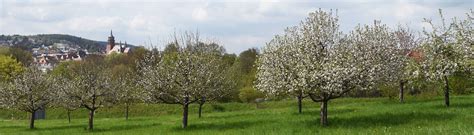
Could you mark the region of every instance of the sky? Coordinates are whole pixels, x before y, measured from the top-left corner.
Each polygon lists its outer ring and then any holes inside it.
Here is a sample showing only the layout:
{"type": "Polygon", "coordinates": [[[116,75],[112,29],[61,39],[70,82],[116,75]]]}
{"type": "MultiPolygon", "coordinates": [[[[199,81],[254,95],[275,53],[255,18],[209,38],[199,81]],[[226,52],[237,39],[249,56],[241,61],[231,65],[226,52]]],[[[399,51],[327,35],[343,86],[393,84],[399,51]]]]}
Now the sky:
{"type": "Polygon", "coordinates": [[[0,34],[8,35],[17,34],[23,35],[46,34],[67,34],[100,41],[106,41],[111,29],[117,41],[127,42],[136,45],[150,46],[161,48],[170,40],[173,33],[182,33],[186,31],[198,32],[203,39],[216,42],[224,46],[229,53],[239,53],[249,48],[261,48],[277,34],[282,34],[285,28],[297,25],[302,20],[310,13],[320,8],[325,11],[336,10],[339,17],[341,31],[348,32],[359,24],[372,24],[374,19],[395,28],[398,24],[405,25],[416,31],[420,31],[428,25],[423,22],[423,18],[431,18],[435,21],[439,20],[438,9],[442,8],[446,18],[458,17],[465,18],[465,13],[469,12],[474,6],[474,0],[0,0],[0,34]]]}

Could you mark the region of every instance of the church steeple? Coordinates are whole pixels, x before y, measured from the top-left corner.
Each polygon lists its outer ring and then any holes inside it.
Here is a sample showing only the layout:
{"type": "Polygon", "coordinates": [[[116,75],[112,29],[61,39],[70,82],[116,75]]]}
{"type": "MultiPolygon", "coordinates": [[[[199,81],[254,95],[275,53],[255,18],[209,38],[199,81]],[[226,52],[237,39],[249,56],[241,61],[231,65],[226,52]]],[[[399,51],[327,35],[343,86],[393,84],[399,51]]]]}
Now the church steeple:
{"type": "Polygon", "coordinates": [[[120,48],[120,52],[121,50],[122,54],[127,46],[127,42],[125,41],[124,45],[121,45],[120,48]]]}
{"type": "Polygon", "coordinates": [[[106,47],[106,53],[108,53],[111,49],[112,51],[112,49],[115,45],[115,40],[111,29],[110,34],[110,36],[108,38],[108,43],[106,47]]]}

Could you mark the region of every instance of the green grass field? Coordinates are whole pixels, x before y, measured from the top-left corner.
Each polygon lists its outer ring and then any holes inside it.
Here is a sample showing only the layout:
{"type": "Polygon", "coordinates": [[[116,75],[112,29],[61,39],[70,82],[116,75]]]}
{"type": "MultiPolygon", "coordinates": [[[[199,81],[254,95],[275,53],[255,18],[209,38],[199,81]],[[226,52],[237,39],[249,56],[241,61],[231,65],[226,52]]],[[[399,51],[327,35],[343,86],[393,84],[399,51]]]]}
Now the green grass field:
{"type": "Polygon", "coordinates": [[[215,104],[206,104],[202,118],[197,118],[197,105],[191,106],[189,128],[181,129],[181,106],[175,105],[149,105],[139,104],[131,108],[130,120],[125,120],[120,107],[99,109],[96,115],[95,124],[95,130],[91,132],[86,130],[87,122],[87,113],[84,109],[73,112],[72,124],[67,122],[65,110],[57,109],[48,109],[47,120],[38,120],[35,124],[37,129],[28,129],[27,113],[14,111],[0,110],[0,134],[81,134],[85,133],[102,134],[204,134],[321,134],[451,134],[474,134],[474,95],[467,96],[453,96],[451,100],[452,106],[448,108],[444,107],[442,98],[422,99],[409,98],[406,103],[402,104],[387,98],[344,98],[332,100],[329,104],[329,127],[321,127],[319,123],[319,104],[309,101],[304,102],[303,114],[297,114],[296,100],[265,102],[257,110],[255,104],[235,103],[215,104]],[[12,120],[12,116],[17,120],[12,120]]]}

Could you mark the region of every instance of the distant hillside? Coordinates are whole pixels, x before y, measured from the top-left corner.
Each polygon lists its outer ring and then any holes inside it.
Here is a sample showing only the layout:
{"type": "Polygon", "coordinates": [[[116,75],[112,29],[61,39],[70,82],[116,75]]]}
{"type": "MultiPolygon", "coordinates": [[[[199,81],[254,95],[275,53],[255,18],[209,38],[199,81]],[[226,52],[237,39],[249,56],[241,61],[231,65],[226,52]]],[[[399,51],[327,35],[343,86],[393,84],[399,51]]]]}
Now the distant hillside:
{"type": "Polygon", "coordinates": [[[0,35],[0,45],[7,46],[14,46],[22,48],[26,50],[30,50],[33,48],[41,47],[42,45],[49,46],[54,44],[57,43],[67,44],[76,48],[85,49],[86,49],[90,52],[100,52],[105,51],[106,46],[107,42],[101,41],[96,41],[70,35],[58,34],[41,34],[37,35],[32,35],[28,36],[18,35],[0,35]]]}

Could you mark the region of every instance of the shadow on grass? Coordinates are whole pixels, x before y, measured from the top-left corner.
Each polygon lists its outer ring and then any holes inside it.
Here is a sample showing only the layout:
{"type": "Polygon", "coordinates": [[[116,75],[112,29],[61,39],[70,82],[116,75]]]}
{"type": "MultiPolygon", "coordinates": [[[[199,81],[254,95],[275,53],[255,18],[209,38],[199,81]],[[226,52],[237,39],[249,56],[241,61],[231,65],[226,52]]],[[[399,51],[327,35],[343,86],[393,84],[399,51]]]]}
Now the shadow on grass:
{"type": "MultiPolygon", "coordinates": [[[[404,99],[406,100],[404,104],[409,104],[426,103],[435,103],[439,102],[444,103],[444,97],[412,97],[414,98],[404,99]]],[[[469,101],[474,98],[474,97],[465,95],[463,96],[454,96],[450,97],[450,100],[456,101],[462,101],[466,100],[469,101]]],[[[398,99],[394,100],[397,101],[398,101],[398,99]]]]}
{"type": "Polygon", "coordinates": [[[1,132],[1,129],[10,129],[23,128],[29,128],[25,125],[26,126],[15,125],[12,125],[8,126],[1,126],[0,129],[1,132]]]}
{"type": "Polygon", "coordinates": [[[130,125],[126,125],[114,126],[107,128],[95,128],[92,132],[96,133],[97,132],[106,132],[111,131],[115,132],[119,131],[128,130],[136,129],[147,128],[160,125],[159,123],[152,123],[150,124],[144,124],[130,125]]]}
{"type": "Polygon", "coordinates": [[[47,127],[43,127],[43,125],[38,125],[40,126],[39,128],[37,124],[34,129],[30,129],[29,127],[30,126],[26,124],[24,125],[19,125],[5,126],[1,126],[0,129],[1,132],[1,129],[18,129],[24,131],[34,131],[51,130],[60,130],[65,129],[74,128],[85,127],[82,125],[71,125],[59,126],[47,127]]]}
{"type": "Polygon", "coordinates": [[[63,126],[57,126],[47,127],[41,128],[37,128],[37,130],[61,130],[74,128],[78,128],[85,127],[85,125],[65,125],[63,126]]]}
{"type": "MultiPolygon", "coordinates": [[[[333,117],[329,117],[328,122],[329,120],[329,128],[366,128],[384,126],[395,126],[409,123],[415,121],[443,121],[451,119],[456,116],[452,114],[444,114],[428,113],[412,112],[410,113],[401,113],[397,114],[389,113],[381,113],[373,115],[359,116],[355,116],[348,118],[333,117]]],[[[313,127],[316,125],[320,125],[319,120],[321,119],[317,119],[312,121],[305,121],[308,126],[313,127]]]]}
{"type": "Polygon", "coordinates": [[[177,127],[173,128],[173,130],[178,131],[189,131],[208,130],[219,130],[238,129],[243,129],[249,127],[250,127],[261,124],[266,124],[271,123],[276,121],[238,121],[236,122],[227,122],[223,124],[209,123],[198,123],[194,124],[192,123],[185,129],[184,129],[181,127],[177,127]]]}
{"type": "Polygon", "coordinates": [[[217,119],[227,119],[235,117],[251,116],[254,114],[248,113],[238,113],[236,114],[227,114],[219,115],[215,116],[217,115],[207,116],[203,116],[204,118],[217,119]]]}
{"type": "Polygon", "coordinates": [[[406,99],[404,103],[400,103],[398,100],[398,99],[394,101],[394,103],[403,104],[423,104],[430,103],[443,102],[444,100],[444,99],[437,97],[433,98],[420,98],[410,99],[406,99]]]}
{"type": "MultiPolygon", "coordinates": [[[[295,109],[294,112],[291,113],[294,115],[312,115],[310,116],[318,115],[318,117],[320,113],[319,108],[317,109],[313,109],[309,110],[311,109],[304,110],[303,108],[302,114],[298,113],[298,110],[295,109]]],[[[337,115],[342,115],[342,114],[354,112],[357,109],[339,109],[339,108],[335,110],[329,110],[329,113],[337,115]]]]}
{"type": "MultiPolygon", "coordinates": [[[[136,129],[143,128],[147,128],[160,125],[161,124],[156,123],[152,123],[150,124],[146,124],[130,125],[126,125],[114,126],[106,128],[100,127],[95,127],[93,131],[91,133],[99,132],[103,132],[114,131],[114,132],[119,131],[136,129]]],[[[23,132],[24,131],[53,131],[57,130],[74,129],[82,129],[87,132],[87,125],[85,124],[82,124],[78,125],[71,125],[57,126],[47,127],[41,128],[29,129],[26,127],[19,126],[3,127],[1,128],[24,128],[23,132]]],[[[96,126],[98,125],[93,125],[96,126]]]]}
{"type": "Polygon", "coordinates": [[[451,103],[449,107],[446,107],[444,103],[444,100],[443,102],[439,102],[439,104],[437,104],[430,106],[430,107],[438,109],[442,109],[457,108],[472,108],[474,107],[474,103],[456,103],[458,102],[451,103]]]}
{"type": "Polygon", "coordinates": [[[31,131],[31,132],[44,131],[49,131],[62,130],[66,129],[79,128],[84,127],[84,125],[70,125],[60,126],[44,127],[35,127],[34,129],[30,129],[29,130],[28,125],[23,126],[17,127],[20,128],[20,131],[28,131],[26,132],[31,131]]]}
{"type": "MultiPolygon", "coordinates": [[[[135,118],[130,118],[127,120],[124,118],[122,118],[123,121],[128,122],[135,122],[139,121],[137,122],[143,121],[150,120],[150,118],[146,118],[139,117],[135,118]]],[[[159,118],[159,116],[155,116],[154,118],[159,118]]]]}

